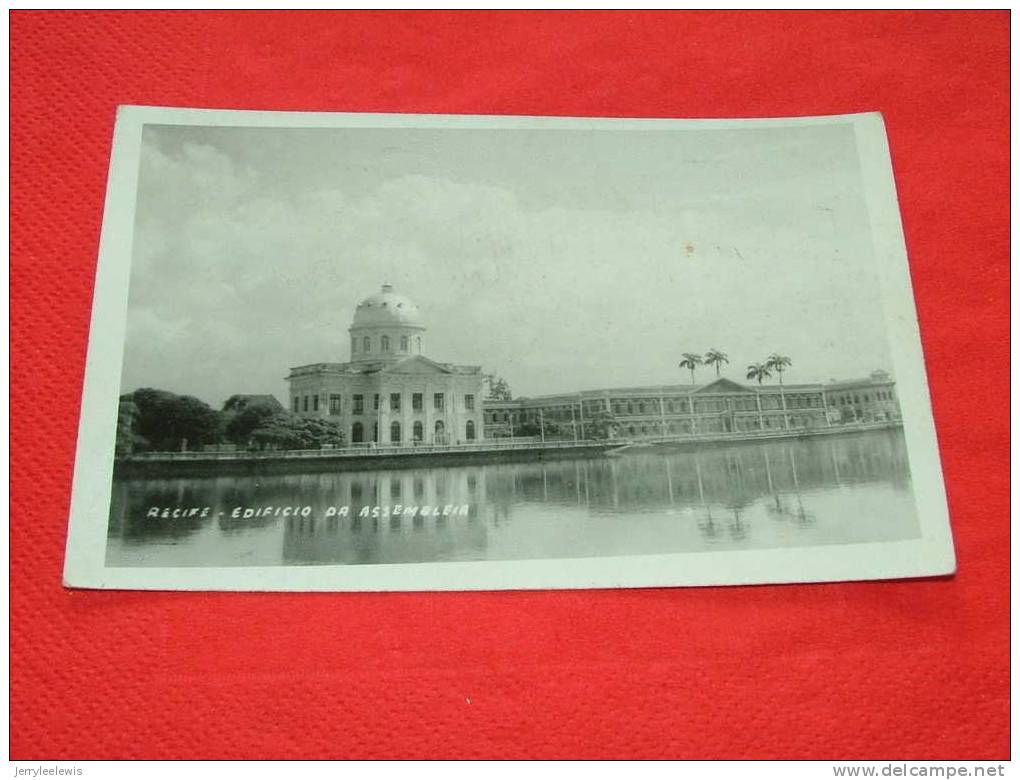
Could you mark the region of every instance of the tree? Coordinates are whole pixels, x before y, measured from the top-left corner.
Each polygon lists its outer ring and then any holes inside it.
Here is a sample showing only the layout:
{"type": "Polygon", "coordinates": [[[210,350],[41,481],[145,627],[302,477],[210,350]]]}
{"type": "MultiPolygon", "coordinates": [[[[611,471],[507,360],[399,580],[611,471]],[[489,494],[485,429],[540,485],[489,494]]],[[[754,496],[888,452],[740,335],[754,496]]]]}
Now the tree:
{"type": "Polygon", "coordinates": [[[139,414],[138,407],[133,398],[133,394],[124,394],[120,400],[118,410],[118,420],[115,447],[115,452],[117,456],[129,455],[137,450],[144,450],[148,448],[148,440],[134,432],[139,414]]]}
{"type": "Polygon", "coordinates": [[[330,421],[312,418],[306,418],[284,412],[278,412],[264,419],[259,427],[251,431],[250,436],[251,440],[261,447],[276,449],[318,449],[326,445],[337,447],[344,445],[344,435],[338,424],[330,421]]]}
{"type": "Polygon", "coordinates": [[[714,365],[718,378],[720,375],[721,364],[725,363],[729,364],[728,356],[724,353],[714,348],[713,348],[704,354],[704,363],[707,365],[714,365]]]}
{"type": "Polygon", "coordinates": [[[245,409],[248,405],[248,397],[244,395],[236,394],[232,396],[224,403],[222,411],[225,413],[237,413],[245,409]]]}
{"type": "Polygon", "coordinates": [[[786,368],[792,365],[791,358],[773,352],[766,360],[766,364],[770,370],[775,371],[779,376],[779,383],[782,387],[783,382],[782,375],[786,368]]]}
{"type": "Polygon", "coordinates": [[[515,435],[525,437],[536,437],[543,436],[548,440],[565,439],[573,436],[573,429],[571,425],[561,423],[543,416],[526,420],[515,427],[514,431],[515,435]]]}
{"type": "Polygon", "coordinates": [[[181,396],[165,391],[143,387],[132,394],[132,399],[137,409],[133,430],[136,435],[147,441],[150,449],[161,451],[175,451],[203,444],[220,442],[223,432],[223,419],[221,414],[200,400],[191,396],[181,396]]]}
{"type": "Polygon", "coordinates": [[[781,402],[783,413],[784,427],[789,428],[789,419],[786,414],[786,408],[785,397],[783,389],[783,380],[782,376],[786,367],[792,365],[792,361],[789,357],[781,355],[777,353],[772,353],[767,359],[767,364],[770,369],[776,371],[779,376],[780,392],[781,402]]]}
{"type": "Polygon", "coordinates": [[[683,360],[677,365],[682,369],[689,369],[691,373],[691,384],[694,385],[694,373],[696,368],[704,362],[702,357],[699,355],[691,353],[682,353],[683,360]]]}
{"type": "Polygon", "coordinates": [[[512,400],[512,395],[508,383],[502,378],[492,373],[488,373],[483,375],[487,390],[487,398],[494,400],[512,400]]]}
{"type": "Polygon", "coordinates": [[[767,363],[756,363],[748,365],[746,378],[750,380],[752,379],[757,380],[758,384],[761,385],[763,381],[771,376],[771,371],[767,363]]]}
{"type": "Polygon", "coordinates": [[[225,435],[229,441],[242,446],[247,445],[251,439],[252,432],[264,426],[272,418],[281,412],[268,403],[252,403],[241,406],[237,412],[229,416],[225,425],[225,435]]]}

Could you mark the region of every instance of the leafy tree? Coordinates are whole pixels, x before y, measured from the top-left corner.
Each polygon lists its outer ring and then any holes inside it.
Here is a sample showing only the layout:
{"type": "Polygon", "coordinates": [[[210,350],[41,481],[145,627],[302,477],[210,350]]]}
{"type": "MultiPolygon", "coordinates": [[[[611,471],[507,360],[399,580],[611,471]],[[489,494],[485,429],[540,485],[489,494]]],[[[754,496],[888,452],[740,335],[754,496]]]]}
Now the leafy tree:
{"type": "Polygon", "coordinates": [[[528,420],[514,427],[515,435],[523,437],[538,437],[543,435],[547,439],[558,439],[571,438],[573,434],[573,427],[547,418],[543,420],[539,419],[528,420]]]}
{"type": "Polygon", "coordinates": [[[115,449],[115,455],[128,455],[137,450],[144,450],[148,448],[148,441],[134,431],[139,413],[138,405],[134,402],[133,394],[124,394],[120,400],[118,410],[118,419],[115,449]]]}
{"type": "Polygon", "coordinates": [[[158,451],[174,451],[209,443],[216,443],[221,440],[223,431],[221,414],[193,396],[181,396],[165,391],[148,388],[136,390],[132,395],[132,400],[137,409],[137,415],[134,420],[133,433],[148,443],[149,448],[158,451]]]}
{"type": "Polygon", "coordinates": [[[325,445],[344,446],[344,435],[339,425],[333,422],[278,412],[263,420],[261,425],[250,433],[251,440],[259,446],[276,449],[318,449],[325,445]]]}
{"type": "Polygon", "coordinates": [[[483,376],[487,389],[487,398],[494,400],[512,400],[512,395],[508,383],[502,378],[492,373],[488,373],[483,376]]]}
{"type": "Polygon", "coordinates": [[[707,365],[714,365],[718,378],[720,375],[721,364],[729,363],[728,357],[725,353],[713,348],[704,354],[704,363],[707,365]]]}
{"type": "Polygon", "coordinates": [[[691,373],[691,384],[694,385],[694,374],[696,367],[704,363],[702,356],[691,353],[683,353],[683,358],[678,365],[683,369],[689,369],[691,373]]]}
{"type": "Polygon", "coordinates": [[[224,403],[222,411],[226,413],[237,413],[243,411],[249,404],[249,398],[244,395],[236,394],[232,396],[224,403]]]}
{"type": "Polygon", "coordinates": [[[251,439],[252,432],[265,426],[268,421],[280,412],[276,405],[262,402],[241,405],[233,407],[239,410],[229,415],[225,427],[225,435],[228,440],[239,445],[247,445],[251,439]]]}

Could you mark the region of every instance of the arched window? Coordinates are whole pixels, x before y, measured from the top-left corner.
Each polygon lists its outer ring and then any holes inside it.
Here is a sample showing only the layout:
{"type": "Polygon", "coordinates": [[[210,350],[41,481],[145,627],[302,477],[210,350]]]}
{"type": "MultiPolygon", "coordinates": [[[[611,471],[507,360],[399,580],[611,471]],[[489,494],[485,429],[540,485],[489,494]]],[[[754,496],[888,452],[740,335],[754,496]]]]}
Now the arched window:
{"type": "Polygon", "coordinates": [[[403,334],[400,338],[400,351],[403,353],[407,353],[409,349],[409,337],[403,334]]]}
{"type": "Polygon", "coordinates": [[[374,422],[373,425],[372,442],[379,442],[379,426],[378,422],[374,422]]]}
{"type": "Polygon", "coordinates": [[[416,336],[416,352],[421,355],[422,349],[422,340],[420,336],[416,336]]]}
{"type": "Polygon", "coordinates": [[[441,420],[436,420],[434,430],[435,432],[434,437],[435,443],[445,443],[445,423],[441,420]]]}
{"type": "Polygon", "coordinates": [[[369,336],[364,336],[363,339],[363,352],[367,353],[370,352],[370,346],[371,342],[369,336]]]}
{"type": "Polygon", "coordinates": [[[471,441],[475,439],[475,424],[473,420],[468,420],[466,424],[466,440],[471,441]]]}
{"type": "Polygon", "coordinates": [[[423,441],[423,425],[421,421],[415,421],[413,425],[413,439],[415,442],[419,442],[423,441]]]}
{"type": "Polygon", "coordinates": [[[385,352],[389,352],[390,346],[389,337],[384,334],[381,338],[381,351],[385,352]]]}
{"type": "Polygon", "coordinates": [[[352,443],[362,443],[364,436],[364,430],[361,422],[356,422],[352,425],[351,438],[352,443]]]}
{"type": "Polygon", "coordinates": [[[401,440],[401,427],[399,422],[395,421],[390,425],[390,437],[391,443],[399,443],[401,440]]]}

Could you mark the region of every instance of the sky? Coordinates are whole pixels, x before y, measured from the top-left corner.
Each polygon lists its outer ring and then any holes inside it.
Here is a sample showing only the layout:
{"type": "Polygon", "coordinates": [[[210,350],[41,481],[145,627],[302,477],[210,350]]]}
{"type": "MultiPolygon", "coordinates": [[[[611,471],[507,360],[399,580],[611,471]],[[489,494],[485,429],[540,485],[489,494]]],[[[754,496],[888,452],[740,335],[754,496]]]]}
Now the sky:
{"type": "MultiPolygon", "coordinates": [[[[348,327],[358,302],[388,282],[419,305],[428,326],[428,358],[478,366],[506,378],[515,396],[691,381],[678,366],[682,353],[718,348],[730,356],[722,374],[743,382],[747,366],[776,351],[791,357],[786,383],[861,377],[877,368],[892,369],[852,126],[848,125],[680,130],[294,129],[147,125],[144,129],[134,236],[122,393],[148,386],[196,396],[217,407],[234,393],[271,393],[286,401],[286,375],[292,365],[349,360],[348,327]]],[[[712,379],[715,370],[702,368],[696,380],[712,379]]]]}

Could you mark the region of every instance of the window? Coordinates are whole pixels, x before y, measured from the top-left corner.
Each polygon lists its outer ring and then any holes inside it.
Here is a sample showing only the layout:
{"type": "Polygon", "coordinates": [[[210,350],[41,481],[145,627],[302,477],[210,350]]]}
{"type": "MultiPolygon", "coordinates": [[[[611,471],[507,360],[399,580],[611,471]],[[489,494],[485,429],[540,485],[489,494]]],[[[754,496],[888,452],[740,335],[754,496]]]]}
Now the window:
{"type": "Polygon", "coordinates": [[[308,396],[304,396],[303,401],[303,411],[307,412],[309,409],[309,398],[308,396]]]}
{"type": "Polygon", "coordinates": [[[351,438],[352,443],[360,443],[363,441],[364,433],[362,422],[356,422],[352,425],[351,438]]]}
{"type": "Polygon", "coordinates": [[[436,420],[434,429],[435,433],[435,439],[436,443],[445,443],[445,423],[441,420],[436,420]]]}
{"type": "Polygon", "coordinates": [[[400,351],[403,353],[407,353],[409,350],[409,338],[405,335],[400,337],[400,351]]]}
{"type": "Polygon", "coordinates": [[[370,337],[366,336],[363,339],[363,352],[367,353],[370,352],[370,346],[371,344],[370,337]]]}
{"type": "Polygon", "coordinates": [[[373,400],[373,408],[376,412],[379,410],[380,400],[380,394],[376,393],[373,400]]]}
{"type": "Polygon", "coordinates": [[[471,441],[475,439],[475,424],[473,420],[468,420],[466,424],[466,440],[471,441]]]}
{"type": "Polygon", "coordinates": [[[416,336],[416,352],[421,355],[422,349],[422,340],[420,336],[416,336]]]}
{"type": "Polygon", "coordinates": [[[469,411],[474,411],[475,407],[475,400],[473,394],[465,394],[465,409],[469,411]]]}
{"type": "Polygon", "coordinates": [[[381,351],[385,352],[389,352],[390,348],[390,344],[389,337],[385,335],[381,336],[381,351]]]}
{"type": "Polygon", "coordinates": [[[319,397],[320,396],[317,395],[313,396],[313,412],[317,412],[319,408],[319,397]]]}
{"type": "Polygon", "coordinates": [[[300,397],[296,396],[293,399],[293,411],[296,413],[300,411],[300,397]]]}
{"type": "Polygon", "coordinates": [[[423,409],[423,393],[412,393],[412,410],[415,412],[421,412],[423,409]]]}
{"type": "Polygon", "coordinates": [[[351,340],[351,350],[352,354],[356,353],[357,351],[357,337],[352,337],[351,340]]]}
{"type": "Polygon", "coordinates": [[[399,443],[401,439],[401,427],[399,422],[395,421],[390,425],[390,439],[391,443],[399,443]]]}
{"type": "Polygon", "coordinates": [[[444,393],[435,393],[434,396],[434,409],[437,411],[443,411],[445,407],[444,393]]]}
{"type": "Polygon", "coordinates": [[[352,414],[359,415],[363,414],[364,408],[364,397],[360,394],[356,394],[352,396],[353,407],[352,414]]]}
{"type": "Polygon", "coordinates": [[[339,415],[341,412],[341,396],[337,394],[331,394],[329,397],[329,413],[332,415],[339,415]]]}
{"type": "Polygon", "coordinates": [[[373,425],[372,442],[379,442],[379,427],[378,422],[374,422],[373,425]]]}
{"type": "Polygon", "coordinates": [[[413,425],[413,439],[415,442],[419,442],[423,441],[423,425],[421,421],[415,421],[413,425]]]}
{"type": "Polygon", "coordinates": [[[390,393],[390,407],[391,411],[400,411],[401,407],[401,393],[390,393]]]}

